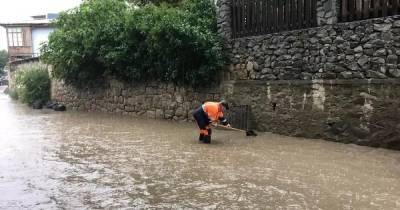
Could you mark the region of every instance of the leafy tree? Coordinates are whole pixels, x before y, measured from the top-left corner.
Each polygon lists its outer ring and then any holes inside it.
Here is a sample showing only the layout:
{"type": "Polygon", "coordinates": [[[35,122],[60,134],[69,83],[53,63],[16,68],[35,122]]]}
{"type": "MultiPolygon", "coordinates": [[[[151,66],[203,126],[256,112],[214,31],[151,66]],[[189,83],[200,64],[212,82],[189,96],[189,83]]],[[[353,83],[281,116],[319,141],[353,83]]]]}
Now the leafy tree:
{"type": "Polygon", "coordinates": [[[124,1],[112,0],[88,0],[78,8],[61,15],[56,24],[58,28],[50,37],[48,45],[43,48],[43,59],[54,66],[53,75],[57,78],[64,79],[67,83],[79,85],[98,84],[99,79],[107,77],[114,77],[127,82],[137,82],[156,81],[171,82],[181,85],[199,86],[210,85],[218,81],[221,68],[224,60],[221,43],[216,32],[216,21],[215,6],[213,0],[186,0],[174,8],[166,4],[157,5],[151,4],[140,7],[129,7],[124,1]]]}
{"type": "Polygon", "coordinates": [[[201,27],[203,31],[207,31],[208,30],[215,34],[217,34],[217,23],[216,10],[215,1],[213,0],[186,0],[181,4],[180,8],[185,11],[188,20],[191,25],[195,25],[201,27]]]}
{"type": "Polygon", "coordinates": [[[0,76],[4,75],[5,72],[3,71],[6,64],[7,64],[8,60],[8,54],[6,50],[1,50],[0,53],[0,76]]]}
{"type": "Polygon", "coordinates": [[[129,81],[141,81],[156,80],[177,83],[175,84],[196,86],[203,85],[210,85],[218,80],[218,74],[223,60],[221,46],[217,36],[212,31],[190,19],[189,12],[181,9],[172,8],[165,5],[157,6],[149,5],[139,10],[131,10],[126,19],[125,35],[119,36],[124,39],[117,40],[117,46],[109,48],[106,63],[111,64],[110,69],[114,67],[115,74],[121,79],[129,81]]]}
{"type": "Polygon", "coordinates": [[[44,45],[42,49],[42,58],[49,63],[53,65],[54,70],[52,72],[54,77],[63,79],[68,83],[79,85],[88,84],[86,83],[96,84],[103,79],[106,72],[106,67],[101,52],[106,51],[105,47],[108,43],[112,43],[116,37],[113,36],[120,31],[123,27],[126,8],[126,4],[121,0],[86,0],[79,7],[64,13],[61,13],[56,23],[57,29],[50,35],[48,45],[44,45]]]}

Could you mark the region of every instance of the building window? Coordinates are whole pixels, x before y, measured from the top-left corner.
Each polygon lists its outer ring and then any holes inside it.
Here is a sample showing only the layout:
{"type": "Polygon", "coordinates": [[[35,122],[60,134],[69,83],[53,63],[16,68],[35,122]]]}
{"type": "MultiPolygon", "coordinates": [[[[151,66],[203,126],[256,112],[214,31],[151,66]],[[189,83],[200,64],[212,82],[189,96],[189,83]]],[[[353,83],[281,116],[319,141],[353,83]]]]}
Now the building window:
{"type": "Polygon", "coordinates": [[[22,29],[20,28],[9,28],[7,29],[8,35],[8,45],[11,46],[23,46],[22,31],[22,29]]]}

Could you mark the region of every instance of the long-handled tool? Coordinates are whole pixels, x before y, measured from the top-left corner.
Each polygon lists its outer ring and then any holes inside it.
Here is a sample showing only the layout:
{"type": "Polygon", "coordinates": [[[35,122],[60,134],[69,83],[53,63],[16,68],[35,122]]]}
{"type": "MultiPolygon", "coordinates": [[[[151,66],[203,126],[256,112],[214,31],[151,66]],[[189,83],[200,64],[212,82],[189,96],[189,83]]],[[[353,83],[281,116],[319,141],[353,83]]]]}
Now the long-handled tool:
{"type": "Polygon", "coordinates": [[[246,134],[246,136],[257,136],[257,133],[253,130],[244,130],[236,128],[226,126],[222,125],[216,125],[216,127],[220,127],[231,130],[236,131],[245,132],[246,134]]]}

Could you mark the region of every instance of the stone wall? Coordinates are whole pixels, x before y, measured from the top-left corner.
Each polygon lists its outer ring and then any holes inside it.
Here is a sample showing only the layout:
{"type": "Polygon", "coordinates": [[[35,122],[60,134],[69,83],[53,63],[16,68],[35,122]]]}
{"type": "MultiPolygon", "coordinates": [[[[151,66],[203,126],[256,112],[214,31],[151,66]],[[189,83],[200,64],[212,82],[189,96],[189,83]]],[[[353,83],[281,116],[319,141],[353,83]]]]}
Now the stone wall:
{"type": "Polygon", "coordinates": [[[205,89],[201,92],[188,88],[183,88],[172,85],[154,83],[142,85],[130,85],[112,80],[100,87],[92,88],[75,88],[64,84],[60,81],[52,80],[52,99],[66,105],[67,109],[74,110],[94,112],[99,112],[114,113],[123,115],[138,116],[143,116],[149,118],[183,120],[191,119],[193,110],[199,106],[203,101],[210,100],[215,100],[219,101],[221,96],[219,92],[219,88],[211,89],[205,89]]]}
{"type": "Polygon", "coordinates": [[[400,54],[400,16],[395,16],[344,23],[337,23],[340,8],[338,0],[317,0],[317,6],[316,10],[318,27],[314,28],[282,32],[260,36],[231,39],[229,0],[218,0],[218,26],[220,35],[225,41],[225,46],[230,56],[229,78],[233,80],[300,80],[323,79],[362,79],[375,78],[379,79],[390,78],[400,78],[399,58],[400,54]]]}
{"type": "Polygon", "coordinates": [[[348,23],[342,23],[315,28],[271,34],[263,36],[242,38],[230,40],[231,56],[230,70],[232,79],[280,80],[338,79],[358,79],[375,78],[379,79],[390,78],[400,78],[400,67],[399,63],[400,49],[400,16],[388,17],[348,23]]]}
{"type": "Polygon", "coordinates": [[[230,4],[231,0],[217,0],[217,19],[218,29],[218,33],[222,39],[226,42],[227,41],[231,38],[232,35],[231,30],[231,21],[230,14],[231,16],[230,8],[230,4]]]}
{"type": "Polygon", "coordinates": [[[337,23],[340,6],[337,2],[337,0],[317,0],[317,13],[316,11],[317,16],[317,20],[318,26],[329,25],[333,25],[331,24],[337,23]]]}
{"type": "Polygon", "coordinates": [[[201,91],[161,84],[127,85],[112,80],[101,88],[76,89],[65,85],[58,81],[54,81],[52,87],[52,98],[66,104],[68,108],[75,110],[97,111],[163,119],[190,120],[192,111],[206,100],[219,100],[224,97],[231,103],[237,105],[251,105],[251,127],[261,131],[267,131],[286,135],[325,139],[340,142],[396,149],[400,149],[400,67],[399,63],[400,49],[400,16],[388,17],[348,23],[337,23],[338,5],[336,0],[317,0],[317,21],[320,27],[245,38],[231,39],[229,0],[219,0],[217,4],[218,8],[218,30],[225,42],[225,46],[230,57],[226,79],[219,87],[201,91]]]}
{"type": "Polygon", "coordinates": [[[247,104],[251,106],[252,114],[252,125],[258,130],[293,136],[312,138],[320,138],[339,142],[395,149],[400,150],[400,80],[387,80],[340,80],[276,81],[234,81],[226,87],[224,92],[228,101],[238,104],[247,104]]]}
{"type": "Polygon", "coordinates": [[[321,138],[334,141],[389,148],[400,149],[400,50],[400,16],[395,16],[344,23],[338,23],[340,8],[338,0],[317,0],[316,12],[318,27],[243,38],[231,39],[229,0],[220,0],[218,4],[221,8],[218,15],[218,27],[230,59],[226,78],[232,81],[220,91],[231,103],[251,105],[252,111],[252,125],[260,131],[268,131],[286,135],[313,138],[321,138]]]}
{"type": "Polygon", "coordinates": [[[128,85],[112,80],[101,88],[74,88],[57,81],[53,81],[52,88],[52,98],[66,105],[68,109],[95,112],[103,112],[134,116],[141,116],[155,119],[192,120],[191,113],[200,105],[202,101],[226,99],[233,105],[250,105],[251,109],[250,122],[250,128],[254,128],[260,131],[267,131],[285,135],[312,138],[320,138],[333,141],[378,147],[382,147],[400,150],[400,80],[387,79],[383,80],[324,80],[260,81],[250,80],[226,81],[214,89],[210,89],[199,92],[189,88],[179,88],[172,85],[159,84],[135,85],[128,85]]]}

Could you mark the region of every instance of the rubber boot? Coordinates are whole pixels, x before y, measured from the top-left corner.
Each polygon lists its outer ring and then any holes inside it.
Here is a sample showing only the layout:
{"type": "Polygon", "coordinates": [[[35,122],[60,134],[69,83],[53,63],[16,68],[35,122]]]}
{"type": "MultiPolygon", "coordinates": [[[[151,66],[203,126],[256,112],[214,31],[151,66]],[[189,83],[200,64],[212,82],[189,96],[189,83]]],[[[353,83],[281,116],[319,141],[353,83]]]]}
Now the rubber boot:
{"type": "Polygon", "coordinates": [[[205,135],[203,139],[203,142],[209,144],[211,143],[211,136],[209,135],[205,135]]]}
{"type": "Polygon", "coordinates": [[[200,134],[199,137],[199,141],[204,141],[204,134],[200,134]]]}

